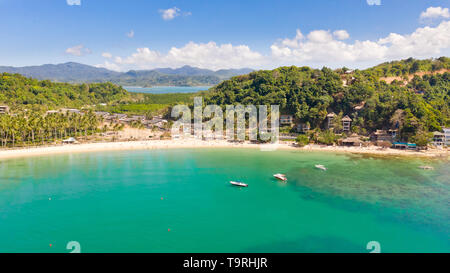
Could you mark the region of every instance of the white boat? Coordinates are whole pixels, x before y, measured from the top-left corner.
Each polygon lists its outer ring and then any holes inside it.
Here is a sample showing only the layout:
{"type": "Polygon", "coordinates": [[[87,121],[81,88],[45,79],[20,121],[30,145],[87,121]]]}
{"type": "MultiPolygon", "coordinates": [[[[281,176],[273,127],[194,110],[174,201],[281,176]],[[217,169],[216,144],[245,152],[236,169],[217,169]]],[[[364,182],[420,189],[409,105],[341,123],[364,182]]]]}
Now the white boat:
{"type": "Polygon", "coordinates": [[[247,186],[249,185],[241,182],[230,181],[231,184],[235,186],[245,187],[249,187],[247,186]]]}
{"type": "Polygon", "coordinates": [[[430,166],[419,166],[420,169],[427,170],[434,170],[434,168],[430,166]]]}
{"type": "Polygon", "coordinates": [[[282,174],[275,174],[272,176],[279,180],[283,181],[287,181],[286,175],[282,174]]]}
{"type": "Polygon", "coordinates": [[[328,170],[327,169],[324,165],[315,165],[315,167],[324,171],[328,170]]]}

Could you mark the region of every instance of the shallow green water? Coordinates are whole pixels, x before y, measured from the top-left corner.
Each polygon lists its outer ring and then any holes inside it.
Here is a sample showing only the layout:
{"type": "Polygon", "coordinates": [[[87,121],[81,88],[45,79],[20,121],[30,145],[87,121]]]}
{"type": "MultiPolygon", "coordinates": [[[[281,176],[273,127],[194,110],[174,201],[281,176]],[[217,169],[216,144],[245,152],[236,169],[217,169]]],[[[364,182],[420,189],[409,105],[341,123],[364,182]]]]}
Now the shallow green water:
{"type": "Polygon", "coordinates": [[[379,241],[382,252],[450,252],[450,170],[448,161],[429,161],[407,158],[379,158],[361,156],[289,151],[264,152],[250,149],[208,149],[190,150],[186,149],[75,154],[0,161],[0,252],[69,252],[65,245],[70,241],[79,241],[82,252],[368,252],[365,245],[370,241],[379,241]],[[286,173],[290,181],[285,184],[272,179],[272,173],[286,173]],[[236,188],[228,184],[230,180],[241,180],[249,184],[248,188],[236,188]],[[435,166],[435,171],[425,171],[416,167],[425,164],[435,166]],[[327,173],[316,169],[314,164],[325,164],[328,168],[327,173]]]}

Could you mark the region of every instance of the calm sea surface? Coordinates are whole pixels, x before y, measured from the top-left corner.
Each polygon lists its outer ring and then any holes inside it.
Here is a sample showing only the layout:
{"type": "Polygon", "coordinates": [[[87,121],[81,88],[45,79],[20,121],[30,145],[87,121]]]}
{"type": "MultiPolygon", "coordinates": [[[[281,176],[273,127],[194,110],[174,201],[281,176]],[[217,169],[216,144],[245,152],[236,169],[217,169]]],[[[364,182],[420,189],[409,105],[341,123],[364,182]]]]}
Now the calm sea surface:
{"type": "Polygon", "coordinates": [[[210,86],[191,86],[187,87],[171,86],[160,86],[148,88],[136,87],[130,87],[124,86],[123,88],[130,92],[147,93],[157,94],[172,93],[194,93],[200,91],[205,91],[212,87],[210,86]]]}
{"type": "Polygon", "coordinates": [[[280,151],[266,152],[250,149],[174,149],[172,150],[126,151],[61,155],[0,161],[0,252],[69,252],[65,245],[70,241],[79,241],[82,252],[369,252],[365,245],[370,241],[379,241],[382,252],[450,252],[450,166],[448,161],[406,158],[388,158],[313,152],[280,151]],[[272,178],[273,173],[285,173],[289,180],[287,184],[281,183],[272,178]],[[249,184],[249,188],[237,188],[230,185],[229,180],[240,180],[249,184]],[[424,164],[431,165],[436,169],[428,172],[417,167],[424,164]],[[324,164],[329,169],[325,172],[314,168],[314,164],[324,164]]]}

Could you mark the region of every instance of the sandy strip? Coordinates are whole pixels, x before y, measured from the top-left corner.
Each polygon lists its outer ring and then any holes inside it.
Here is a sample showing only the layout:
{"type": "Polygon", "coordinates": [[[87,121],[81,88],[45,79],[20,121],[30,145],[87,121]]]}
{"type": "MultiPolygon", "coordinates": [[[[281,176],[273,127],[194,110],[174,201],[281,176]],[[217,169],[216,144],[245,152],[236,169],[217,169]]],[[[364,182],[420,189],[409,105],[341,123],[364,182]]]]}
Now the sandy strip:
{"type": "Polygon", "coordinates": [[[176,148],[250,148],[259,149],[263,151],[284,150],[311,151],[324,151],[338,153],[346,153],[369,154],[388,156],[404,156],[427,157],[435,157],[447,160],[449,155],[448,150],[439,150],[435,149],[426,151],[408,151],[392,149],[381,149],[375,146],[369,147],[346,147],[330,146],[308,145],[302,148],[292,146],[292,143],[281,143],[276,145],[264,144],[238,143],[216,140],[212,141],[192,140],[149,140],[147,141],[112,142],[98,143],[74,144],[51,146],[46,146],[17,149],[10,149],[0,150],[0,159],[4,159],[33,156],[41,156],[57,154],[72,153],[97,152],[104,151],[133,150],[171,149],[176,148]]]}

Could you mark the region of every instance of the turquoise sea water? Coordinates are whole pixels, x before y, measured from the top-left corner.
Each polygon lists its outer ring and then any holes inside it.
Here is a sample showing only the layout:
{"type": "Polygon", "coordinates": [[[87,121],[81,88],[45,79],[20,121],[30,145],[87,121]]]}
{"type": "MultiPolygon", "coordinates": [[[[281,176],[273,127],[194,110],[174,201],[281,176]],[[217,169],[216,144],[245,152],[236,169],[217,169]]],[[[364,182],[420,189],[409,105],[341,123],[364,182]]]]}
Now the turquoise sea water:
{"type": "Polygon", "coordinates": [[[186,86],[188,87],[180,86],[157,86],[148,88],[136,87],[130,87],[124,86],[124,90],[125,89],[130,92],[147,93],[157,94],[174,93],[194,93],[200,91],[205,91],[212,87],[210,86],[186,86]]]}
{"type": "Polygon", "coordinates": [[[175,149],[171,150],[128,151],[59,155],[0,161],[0,252],[69,252],[65,245],[70,241],[79,241],[82,252],[369,252],[365,245],[370,241],[379,241],[382,252],[450,252],[450,170],[448,161],[392,157],[388,158],[315,152],[280,151],[266,152],[250,149],[175,149]],[[286,173],[289,180],[287,185],[272,179],[272,173],[286,173]],[[229,180],[241,180],[249,184],[249,188],[237,188],[230,185],[229,180]],[[424,171],[417,167],[424,164],[435,167],[434,171],[424,171]],[[329,168],[326,172],[314,168],[314,164],[324,164],[329,168]]]}

